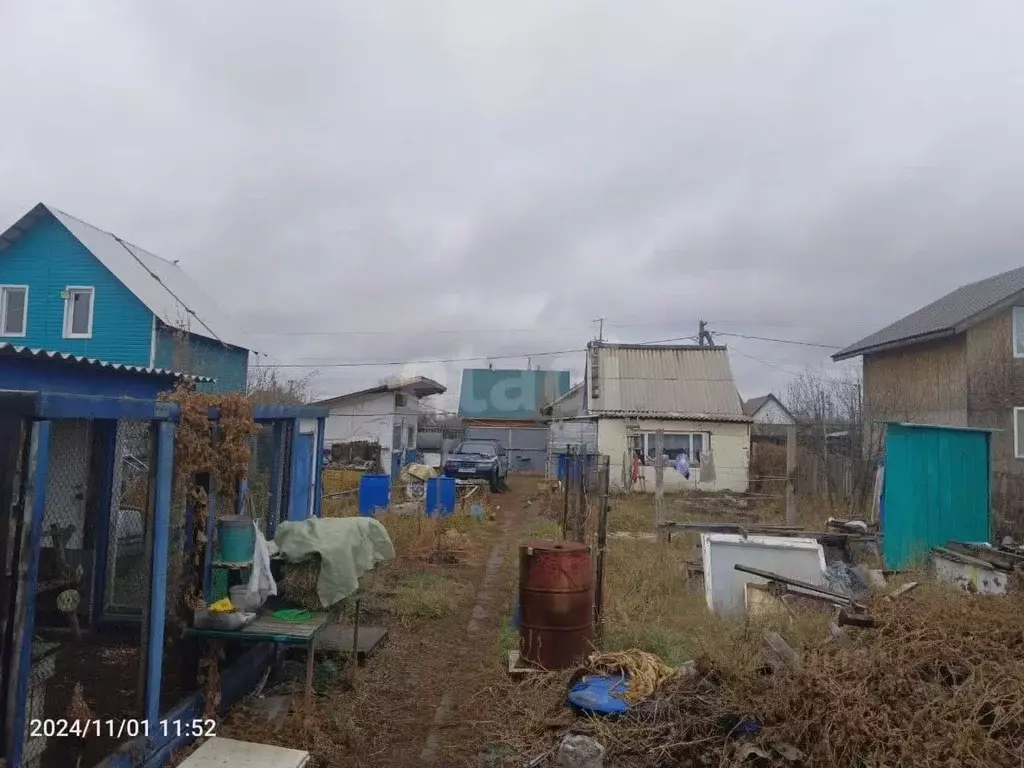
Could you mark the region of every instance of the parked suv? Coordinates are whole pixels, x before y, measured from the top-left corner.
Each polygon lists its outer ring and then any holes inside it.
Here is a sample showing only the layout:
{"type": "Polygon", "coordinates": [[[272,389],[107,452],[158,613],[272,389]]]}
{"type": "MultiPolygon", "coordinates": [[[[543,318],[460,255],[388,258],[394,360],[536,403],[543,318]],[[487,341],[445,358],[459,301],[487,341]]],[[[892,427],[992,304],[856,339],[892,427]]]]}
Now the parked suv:
{"type": "Polygon", "coordinates": [[[504,447],[497,441],[491,440],[475,439],[462,441],[447,457],[443,470],[443,475],[463,479],[480,479],[488,481],[492,492],[499,492],[506,484],[508,469],[508,456],[504,447]]]}

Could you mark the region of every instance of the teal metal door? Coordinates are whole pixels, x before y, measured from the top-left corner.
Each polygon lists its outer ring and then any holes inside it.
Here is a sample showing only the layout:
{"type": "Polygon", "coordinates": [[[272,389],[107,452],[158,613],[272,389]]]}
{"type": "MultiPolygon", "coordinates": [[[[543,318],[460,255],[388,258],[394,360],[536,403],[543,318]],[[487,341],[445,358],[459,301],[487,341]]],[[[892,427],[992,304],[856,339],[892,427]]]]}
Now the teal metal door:
{"type": "Polygon", "coordinates": [[[989,431],[892,423],[887,425],[884,488],[885,507],[882,522],[883,542],[886,564],[891,568],[907,567],[932,547],[945,545],[951,540],[981,542],[989,539],[990,435],[989,431]]]}

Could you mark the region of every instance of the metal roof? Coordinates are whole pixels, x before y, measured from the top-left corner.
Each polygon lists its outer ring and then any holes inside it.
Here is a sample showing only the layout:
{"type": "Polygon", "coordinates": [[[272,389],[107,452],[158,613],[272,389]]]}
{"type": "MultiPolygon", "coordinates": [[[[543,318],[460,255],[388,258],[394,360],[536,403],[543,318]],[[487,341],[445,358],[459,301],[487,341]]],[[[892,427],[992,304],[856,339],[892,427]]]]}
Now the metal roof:
{"type": "Polygon", "coordinates": [[[592,344],[588,357],[588,382],[593,374],[592,353],[597,348],[597,397],[592,389],[588,393],[588,412],[593,415],[649,417],[654,418],[749,422],[750,418],[744,414],[725,347],[606,344],[592,344]]]}
{"type": "Polygon", "coordinates": [[[434,380],[423,376],[407,376],[394,379],[373,387],[316,401],[312,404],[327,406],[366,396],[391,392],[397,392],[409,394],[419,398],[440,394],[444,394],[447,390],[445,386],[434,380]]]}
{"type": "Polygon", "coordinates": [[[53,216],[121,282],[166,325],[176,329],[185,323],[187,332],[245,349],[253,349],[248,339],[220,309],[218,303],[201,289],[198,284],[174,263],[159,257],[120,238],[41,202],[0,236],[0,251],[9,247],[39,219],[46,215],[53,216]]]}
{"type": "Polygon", "coordinates": [[[985,312],[1014,299],[1019,294],[1024,291],[1024,266],[998,275],[963,286],[836,353],[831,358],[836,361],[852,358],[869,352],[948,337],[960,333],[983,317],[985,312]]]}
{"type": "Polygon", "coordinates": [[[183,373],[161,368],[143,367],[109,362],[72,354],[14,345],[9,343],[0,343],[0,357],[13,357],[22,359],[56,361],[95,370],[117,371],[138,374],[164,376],[194,380],[200,383],[212,383],[216,381],[214,378],[183,373]]]}
{"type": "Polygon", "coordinates": [[[795,419],[786,406],[772,393],[752,398],[742,403],[742,408],[745,415],[752,417],[756,414],[758,410],[771,400],[775,402],[791,419],[795,419]]]}

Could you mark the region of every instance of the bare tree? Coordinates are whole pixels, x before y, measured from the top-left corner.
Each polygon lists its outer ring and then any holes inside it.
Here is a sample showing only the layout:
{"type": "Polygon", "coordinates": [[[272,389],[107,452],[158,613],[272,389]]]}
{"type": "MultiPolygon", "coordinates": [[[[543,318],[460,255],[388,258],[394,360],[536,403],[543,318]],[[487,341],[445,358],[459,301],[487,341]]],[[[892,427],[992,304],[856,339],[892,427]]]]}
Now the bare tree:
{"type": "Polygon", "coordinates": [[[273,367],[255,366],[249,368],[247,387],[247,393],[253,400],[255,404],[300,405],[310,402],[311,397],[311,385],[316,375],[315,371],[298,378],[290,378],[280,373],[273,367]]]}
{"type": "Polygon", "coordinates": [[[829,375],[819,370],[809,369],[792,380],[786,394],[787,406],[798,422],[798,460],[811,475],[815,492],[824,492],[831,504],[837,497],[850,493],[852,503],[857,506],[865,497],[865,488],[872,478],[871,467],[878,453],[866,445],[861,381],[857,371],[847,371],[838,375],[829,375]]]}

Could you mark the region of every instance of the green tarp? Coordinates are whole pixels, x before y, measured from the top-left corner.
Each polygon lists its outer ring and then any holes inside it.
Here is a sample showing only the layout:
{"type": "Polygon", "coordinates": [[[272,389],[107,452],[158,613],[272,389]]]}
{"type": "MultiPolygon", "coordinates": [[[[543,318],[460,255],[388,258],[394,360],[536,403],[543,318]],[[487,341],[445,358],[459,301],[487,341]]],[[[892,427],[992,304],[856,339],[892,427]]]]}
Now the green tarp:
{"type": "Polygon", "coordinates": [[[278,525],[273,541],[288,562],[302,562],[317,554],[322,560],[317,588],[321,605],[328,607],[358,591],[360,577],[379,563],[395,559],[395,551],[387,531],[379,521],[369,517],[349,517],[320,519],[316,518],[293,522],[284,522],[278,525]]]}

